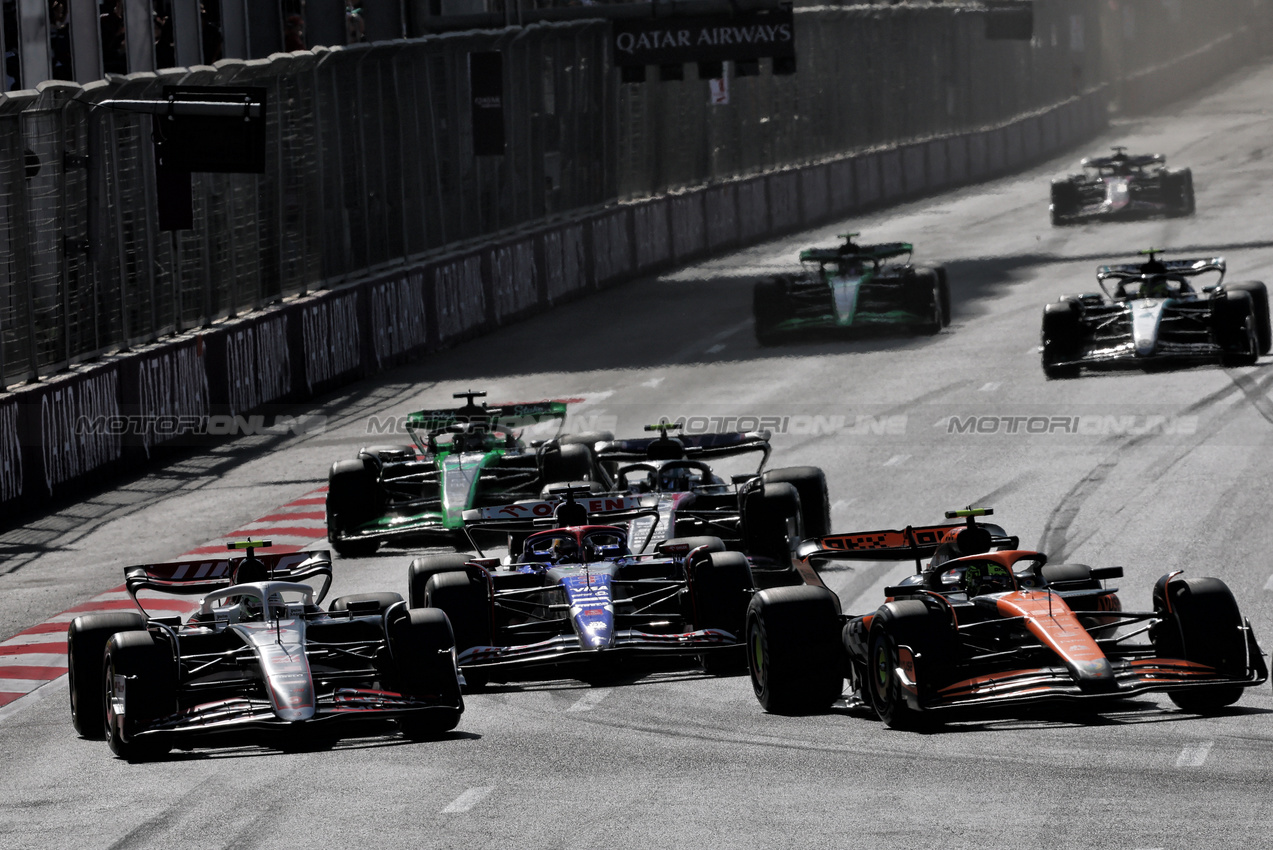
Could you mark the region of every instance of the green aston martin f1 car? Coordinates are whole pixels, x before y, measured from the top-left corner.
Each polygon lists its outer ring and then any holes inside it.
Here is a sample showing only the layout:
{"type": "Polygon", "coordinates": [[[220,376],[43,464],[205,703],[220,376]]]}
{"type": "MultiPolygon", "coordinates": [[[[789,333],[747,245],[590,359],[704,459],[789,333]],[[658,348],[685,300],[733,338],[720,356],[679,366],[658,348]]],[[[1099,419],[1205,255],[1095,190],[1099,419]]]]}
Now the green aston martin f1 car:
{"type": "Polygon", "coordinates": [[[365,446],[355,459],[338,461],[330,469],[326,508],[328,537],[335,551],[349,558],[371,554],[385,541],[430,544],[466,543],[462,517],[463,510],[539,497],[546,485],[567,481],[604,481],[589,441],[560,436],[560,425],[566,417],[567,403],[555,401],[489,406],[473,402],[486,393],[470,391],[453,396],[468,400],[462,408],[419,411],[408,416],[406,425],[416,445],[365,446]],[[518,429],[554,420],[558,420],[558,437],[526,444],[518,429]]]}
{"type": "Polygon", "coordinates": [[[774,345],[783,339],[812,331],[887,326],[906,326],[927,334],[936,334],[950,321],[950,297],[946,271],[942,266],[927,268],[914,266],[908,261],[914,246],[904,242],[860,245],[853,241],[857,233],[843,234],[844,244],[835,248],[811,248],[801,252],[802,273],[781,275],[755,283],[753,304],[756,338],[761,345],[774,345]],[[903,255],[907,258],[900,262],[887,262],[903,255]]]}

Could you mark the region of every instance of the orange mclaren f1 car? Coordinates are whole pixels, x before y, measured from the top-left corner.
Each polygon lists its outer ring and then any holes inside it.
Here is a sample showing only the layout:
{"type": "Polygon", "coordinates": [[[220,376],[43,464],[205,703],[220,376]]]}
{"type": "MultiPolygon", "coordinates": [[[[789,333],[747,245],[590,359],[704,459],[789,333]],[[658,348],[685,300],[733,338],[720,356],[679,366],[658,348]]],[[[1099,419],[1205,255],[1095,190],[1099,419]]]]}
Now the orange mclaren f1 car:
{"type": "Polygon", "coordinates": [[[751,679],[759,701],[770,713],[799,714],[826,710],[842,695],[847,678],[852,702],[859,699],[892,728],[916,727],[950,709],[1056,700],[1095,700],[1160,690],[1185,711],[1213,712],[1238,701],[1243,688],[1265,683],[1268,674],[1262,651],[1228,587],[1218,578],[1184,578],[1178,570],[1160,578],[1153,589],[1153,612],[1124,612],[1116,590],[1104,583],[1122,576],[1122,567],[1094,568],[1078,564],[1048,564],[1045,554],[1024,550],[998,526],[976,521],[991,509],[969,509],[945,514],[956,523],[829,536],[802,542],[796,557],[807,563],[830,559],[873,560],[916,559],[917,573],[885,591],[886,600],[873,614],[843,616],[837,595],[820,584],[773,588],[756,593],[748,609],[746,632],[751,679]]]}

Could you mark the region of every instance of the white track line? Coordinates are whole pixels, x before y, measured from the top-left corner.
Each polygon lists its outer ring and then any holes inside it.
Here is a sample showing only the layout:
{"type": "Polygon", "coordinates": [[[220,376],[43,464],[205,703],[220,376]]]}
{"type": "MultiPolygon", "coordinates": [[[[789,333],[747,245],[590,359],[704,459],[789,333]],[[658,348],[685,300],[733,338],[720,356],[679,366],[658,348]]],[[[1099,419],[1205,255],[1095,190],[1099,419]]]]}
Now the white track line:
{"type": "Polygon", "coordinates": [[[899,454],[893,456],[882,465],[886,467],[891,466],[897,466],[902,464],[909,459],[910,455],[903,455],[899,454]]]}
{"type": "Polygon", "coordinates": [[[1214,741],[1206,741],[1187,744],[1182,750],[1176,761],[1176,767],[1202,767],[1214,745],[1214,741]]]}
{"type": "Polygon", "coordinates": [[[493,786],[470,787],[441,811],[444,813],[462,813],[470,810],[494,790],[493,786]]]}
{"type": "Polygon", "coordinates": [[[710,347],[706,349],[706,353],[711,354],[717,353],[725,349],[727,345],[720,343],[710,347]]]}
{"type": "Polygon", "coordinates": [[[607,688],[594,688],[588,692],[566,710],[569,712],[590,711],[611,693],[611,689],[607,688]]]}
{"type": "Polygon", "coordinates": [[[986,392],[993,392],[1000,388],[1001,384],[997,382],[988,382],[979,388],[979,391],[986,392]]]}
{"type": "Polygon", "coordinates": [[[1269,579],[1264,586],[1264,591],[1273,591],[1273,575],[1269,579]]]}

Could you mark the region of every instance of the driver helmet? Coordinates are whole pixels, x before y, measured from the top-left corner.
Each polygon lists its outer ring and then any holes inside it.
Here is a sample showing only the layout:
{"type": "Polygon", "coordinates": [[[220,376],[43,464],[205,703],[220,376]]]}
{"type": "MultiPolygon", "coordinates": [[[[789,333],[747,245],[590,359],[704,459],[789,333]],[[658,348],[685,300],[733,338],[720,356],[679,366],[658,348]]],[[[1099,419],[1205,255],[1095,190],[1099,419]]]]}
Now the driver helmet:
{"type": "Polygon", "coordinates": [[[1010,570],[997,562],[987,560],[968,562],[964,572],[964,587],[969,597],[1015,590],[1015,582],[1010,570]]]}
{"type": "Polygon", "coordinates": [[[558,537],[553,539],[552,548],[552,559],[554,563],[563,563],[578,562],[580,559],[580,551],[577,543],[572,537],[558,537]]]}
{"type": "Polygon", "coordinates": [[[1177,289],[1176,283],[1168,277],[1161,275],[1155,275],[1142,284],[1141,291],[1142,297],[1151,298],[1162,298],[1171,297],[1175,289],[1177,289]]]}
{"type": "MultiPolygon", "coordinates": [[[[241,597],[239,604],[239,621],[260,621],[266,619],[266,613],[262,608],[258,597],[252,594],[241,597]]],[[[280,619],[286,616],[286,607],[280,594],[272,592],[268,598],[269,612],[270,619],[280,619]]]]}
{"type": "Polygon", "coordinates": [[[683,466],[670,466],[659,469],[658,478],[658,489],[663,492],[682,492],[690,490],[692,486],[691,470],[683,466]]]}

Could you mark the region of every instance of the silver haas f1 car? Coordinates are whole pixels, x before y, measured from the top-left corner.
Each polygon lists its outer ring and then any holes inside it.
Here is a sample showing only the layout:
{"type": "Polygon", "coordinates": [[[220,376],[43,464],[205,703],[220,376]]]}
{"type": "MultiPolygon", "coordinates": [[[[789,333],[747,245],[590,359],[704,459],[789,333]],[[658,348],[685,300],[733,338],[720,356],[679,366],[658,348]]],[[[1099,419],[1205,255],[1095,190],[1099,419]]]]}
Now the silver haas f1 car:
{"type": "Polygon", "coordinates": [[[1042,367],[1049,378],[1075,377],[1082,368],[1149,368],[1217,361],[1226,366],[1250,365],[1270,350],[1270,324],[1267,289],[1262,281],[1224,282],[1226,267],[1224,258],[1159,260],[1159,249],[1150,249],[1146,263],[1100,267],[1096,275],[1103,292],[1068,296],[1046,305],[1042,319],[1042,367]],[[1216,274],[1212,282],[1199,287],[1197,277],[1216,274]]]}
{"type": "Polygon", "coordinates": [[[243,541],[230,547],[246,550],[246,556],[127,567],[126,588],[139,610],[82,614],[70,623],[67,636],[71,715],[74,727],[86,739],[106,738],[115,754],[131,761],[160,758],[174,747],[190,749],[198,742],[263,743],[285,749],[309,747],[347,735],[378,734],[394,726],[413,741],[436,737],[456,727],[463,709],[452,629],[441,611],[410,609],[397,593],[356,594],[335,599],[326,610],[318,607],[332,580],[328,551],[253,555],[269,541],[243,541]],[[176,600],[140,599],[138,594],[153,593],[202,596],[196,611],[185,621],[170,612],[191,607],[176,600]]]}

